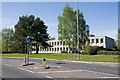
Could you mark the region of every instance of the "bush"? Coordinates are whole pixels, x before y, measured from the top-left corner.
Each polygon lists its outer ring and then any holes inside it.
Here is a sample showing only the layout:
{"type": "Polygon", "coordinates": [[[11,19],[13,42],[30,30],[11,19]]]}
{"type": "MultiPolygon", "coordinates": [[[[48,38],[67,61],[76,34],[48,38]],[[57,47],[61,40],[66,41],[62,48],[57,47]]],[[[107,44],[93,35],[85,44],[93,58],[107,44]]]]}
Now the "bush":
{"type": "Polygon", "coordinates": [[[102,49],[101,48],[97,46],[91,46],[87,45],[85,48],[85,53],[89,54],[90,55],[96,55],[98,50],[102,49]]]}
{"type": "Polygon", "coordinates": [[[91,46],[91,50],[90,55],[96,55],[99,49],[99,47],[97,46],[91,46]]]}
{"type": "Polygon", "coordinates": [[[98,54],[101,55],[120,55],[120,51],[98,51],[98,54]]]}
{"type": "Polygon", "coordinates": [[[85,52],[83,53],[90,54],[91,50],[91,47],[88,43],[85,47],[85,52]]]}

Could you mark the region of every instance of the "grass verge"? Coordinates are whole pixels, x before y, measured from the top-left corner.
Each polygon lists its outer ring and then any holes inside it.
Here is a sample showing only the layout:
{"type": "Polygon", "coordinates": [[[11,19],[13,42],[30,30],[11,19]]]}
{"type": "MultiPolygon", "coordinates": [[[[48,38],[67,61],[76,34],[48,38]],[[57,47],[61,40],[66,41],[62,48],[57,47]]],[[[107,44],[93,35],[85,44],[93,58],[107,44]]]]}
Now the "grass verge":
{"type": "MultiPolygon", "coordinates": [[[[42,54],[31,54],[29,55],[31,59],[32,58],[43,58],[52,59],[63,60],[67,60],[74,61],[72,60],[76,61],[80,61],[93,62],[118,62],[119,61],[120,63],[120,60],[117,59],[119,58],[118,55],[80,55],[80,60],[77,59],[78,55],[74,54],[64,53],[48,54],[44,54],[46,53],[42,54]]],[[[24,54],[14,53],[12,54],[0,54],[0,56],[9,57],[23,57],[26,55],[24,54]]]]}

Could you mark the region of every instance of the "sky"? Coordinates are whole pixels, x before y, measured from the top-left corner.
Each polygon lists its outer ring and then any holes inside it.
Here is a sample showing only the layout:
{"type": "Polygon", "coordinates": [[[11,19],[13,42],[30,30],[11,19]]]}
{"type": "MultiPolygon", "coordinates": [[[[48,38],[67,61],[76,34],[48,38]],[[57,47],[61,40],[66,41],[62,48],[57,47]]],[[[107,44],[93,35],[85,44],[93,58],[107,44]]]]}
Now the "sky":
{"type": "MultiPolygon", "coordinates": [[[[16,25],[19,19],[19,16],[28,15],[35,15],[33,16],[38,17],[45,22],[45,23],[48,27],[48,31],[49,35],[55,37],[57,39],[58,20],[58,16],[61,15],[62,15],[64,7],[67,5],[65,4],[69,4],[70,7],[74,10],[76,10],[76,2],[3,2],[2,5],[2,28],[7,28],[14,27],[15,23],[16,25]]],[[[78,5],[78,7],[80,10],[84,15],[86,21],[89,26],[90,30],[90,34],[93,34],[97,36],[108,36],[112,38],[117,39],[118,21],[118,3],[116,2],[79,2],[78,5]]]]}

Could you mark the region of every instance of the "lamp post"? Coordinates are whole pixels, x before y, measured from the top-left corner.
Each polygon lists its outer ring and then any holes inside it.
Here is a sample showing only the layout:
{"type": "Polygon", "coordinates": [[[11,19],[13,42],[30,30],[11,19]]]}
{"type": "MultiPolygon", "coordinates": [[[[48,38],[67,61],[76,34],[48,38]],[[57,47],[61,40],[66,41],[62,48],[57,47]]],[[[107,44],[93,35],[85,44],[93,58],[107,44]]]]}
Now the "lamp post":
{"type": "Polygon", "coordinates": [[[78,59],[80,59],[80,55],[79,44],[79,33],[78,20],[78,0],[77,0],[76,4],[77,16],[77,45],[78,55],[78,59]]]}

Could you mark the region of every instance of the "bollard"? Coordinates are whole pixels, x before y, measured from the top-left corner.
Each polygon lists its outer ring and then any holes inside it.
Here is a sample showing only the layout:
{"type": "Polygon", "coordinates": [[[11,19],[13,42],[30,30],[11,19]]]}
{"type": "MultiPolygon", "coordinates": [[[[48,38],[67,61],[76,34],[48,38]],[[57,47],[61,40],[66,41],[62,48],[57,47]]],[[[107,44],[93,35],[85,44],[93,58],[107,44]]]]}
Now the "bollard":
{"type": "Polygon", "coordinates": [[[42,61],[42,65],[44,68],[47,64],[46,59],[44,57],[42,61]]]}
{"type": "Polygon", "coordinates": [[[45,58],[44,57],[42,61],[42,65],[45,69],[49,69],[50,68],[47,64],[47,62],[45,58]]]}

